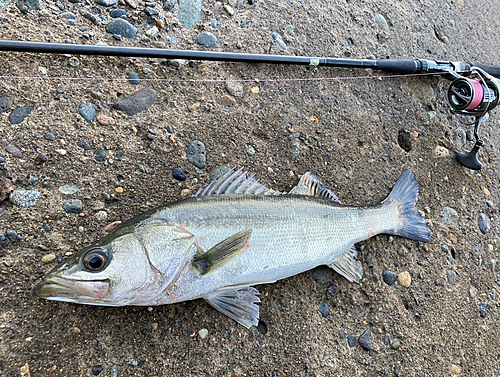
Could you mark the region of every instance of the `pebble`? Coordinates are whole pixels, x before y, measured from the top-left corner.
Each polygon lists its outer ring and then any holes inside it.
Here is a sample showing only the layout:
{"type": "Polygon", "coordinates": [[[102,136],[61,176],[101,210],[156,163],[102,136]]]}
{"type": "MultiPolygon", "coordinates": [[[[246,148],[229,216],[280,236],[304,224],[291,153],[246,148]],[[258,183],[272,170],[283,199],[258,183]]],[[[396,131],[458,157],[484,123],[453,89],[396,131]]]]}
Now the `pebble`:
{"type": "Polygon", "coordinates": [[[134,38],[137,34],[137,29],[129,22],[121,18],[114,19],[106,28],[106,31],[109,33],[119,35],[126,38],[134,38]]]}
{"type": "Polygon", "coordinates": [[[232,8],[229,4],[225,4],[224,6],[224,10],[231,16],[234,16],[235,12],[233,6],[232,8]]]}
{"type": "Polygon", "coordinates": [[[447,279],[450,285],[454,286],[456,283],[457,275],[455,271],[451,270],[447,272],[447,279]]]}
{"type": "Polygon", "coordinates": [[[11,100],[10,97],[0,97],[0,114],[10,109],[11,104],[11,100]]]}
{"type": "Polygon", "coordinates": [[[10,202],[21,207],[27,208],[34,207],[37,203],[40,197],[40,192],[33,190],[25,190],[19,189],[13,191],[10,195],[10,202]]]}
{"type": "MultiPolygon", "coordinates": [[[[178,14],[178,18],[183,27],[187,29],[191,29],[194,25],[200,18],[203,4],[203,0],[178,0],[179,10],[178,14]]],[[[168,1],[164,3],[164,9],[168,11],[174,7],[175,3],[173,0],[170,4],[168,1]]]]}
{"type": "Polygon", "coordinates": [[[111,368],[110,377],[118,377],[118,369],[116,365],[113,365],[111,368]]]}
{"type": "Polygon", "coordinates": [[[323,317],[327,317],[329,315],[330,311],[328,304],[325,302],[323,302],[319,307],[319,311],[323,317]]]}
{"type": "Polygon", "coordinates": [[[450,207],[444,207],[441,212],[440,215],[441,221],[442,223],[450,225],[455,223],[459,220],[459,216],[455,209],[454,209],[450,207]]]}
{"type": "Polygon", "coordinates": [[[368,351],[372,350],[372,336],[371,332],[367,330],[358,338],[358,342],[360,346],[364,349],[368,351]]]}
{"type": "Polygon", "coordinates": [[[0,164],[5,162],[5,158],[1,156],[0,157],[0,164]]]}
{"type": "Polygon", "coordinates": [[[254,147],[252,145],[248,144],[246,148],[246,151],[249,156],[251,156],[255,155],[256,151],[254,147]]]}
{"type": "Polygon", "coordinates": [[[495,259],[491,259],[490,264],[490,268],[492,272],[495,272],[496,266],[496,261],[495,259]]]}
{"type": "Polygon", "coordinates": [[[32,10],[40,10],[46,6],[42,0],[27,0],[26,5],[32,10]]]}
{"type": "Polygon", "coordinates": [[[0,234],[0,244],[3,245],[6,243],[6,238],[5,234],[1,233],[0,234]]]}
{"type": "Polygon", "coordinates": [[[345,339],[346,338],[346,334],[344,330],[343,329],[339,329],[338,334],[341,339],[345,339]]]}
{"type": "Polygon", "coordinates": [[[398,275],[398,282],[402,287],[407,288],[410,286],[411,282],[411,277],[408,271],[404,271],[398,275]]]}
{"type": "Polygon", "coordinates": [[[318,283],[324,285],[328,283],[332,280],[333,276],[333,270],[327,266],[319,265],[321,266],[316,267],[311,270],[310,271],[312,278],[318,283]]]}
{"type": "Polygon", "coordinates": [[[66,213],[79,214],[83,211],[83,204],[81,200],[77,199],[70,199],[64,202],[62,207],[66,213]]]}
{"type": "Polygon", "coordinates": [[[223,177],[225,174],[231,170],[228,166],[224,165],[221,165],[216,168],[209,173],[209,178],[211,183],[214,180],[219,177],[223,177]]]}
{"type": "Polygon", "coordinates": [[[192,164],[200,169],[204,168],[206,164],[206,150],[204,145],[201,141],[195,140],[188,147],[186,151],[186,156],[188,161],[192,164]]]}
{"type": "Polygon", "coordinates": [[[128,82],[133,85],[139,85],[141,81],[139,76],[138,74],[134,72],[130,72],[128,75],[128,82]]]}
{"type": "Polygon", "coordinates": [[[108,153],[109,152],[101,148],[98,148],[94,153],[96,161],[100,162],[104,162],[106,159],[108,153]]]}
{"type": "Polygon", "coordinates": [[[122,100],[117,101],[112,107],[117,110],[126,112],[130,116],[134,115],[143,111],[147,109],[153,105],[156,100],[157,96],[157,92],[153,89],[148,88],[144,88],[128,97],[122,100]]]}
{"type": "Polygon", "coordinates": [[[50,133],[46,133],[44,136],[45,139],[49,141],[54,141],[56,140],[56,136],[54,134],[50,133]]]}
{"type": "Polygon", "coordinates": [[[15,230],[9,229],[6,232],[7,237],[10,241],[14,243],[15,242],[20,238],[15,230]]]}
{"type": "Polygon", "coordinates": [[[119,194],[123,194],[124,190],[122,187],[117,187],[116,189],[115,187],[115,192],[119,194]]]}
{"type": "Polygon", "coordinates": [[[481,302],[480,307],[480,315],[482,318],[486,318],[487,314],[487,303],[485,302],[481,302]]]}
{"type": "Polygon", "coordinates": [[[288,35],[293,38],[294,36],[295,38],[295,34],[294,27],[292,25],[286,25],[285,29],[288,35]]]}
{"type": "Polygon", "coordinates": [[[328,287],[326,294],[327,299],[329,300],[334,298],[338,291],[338,286],[335,284],[333,284],[328,287]]]}
{"type": "Polygon", "coordinates": [[[23,158],[23,155],[21,151],[16,147],[12,145],[8,145],[5,150],[14,157],[21,159],[23,158]]]}
{"type": "Polygon", "coordinates": [[[177,0],[168,0],[164,1],[164,7],[163,5],[164,10],[169,11],[170,11],[175,7],[176,1],[177,0]]]}
{"type": "Polygon", "coordinates": [[[273,32],[272,35],[273,40],[277,43],[280,48],[285,51],[287,50],[287,46],[285,42],[283,40],[280,34],[276,32],[273,32]]]}
{"type": "Polygon", "coordinates": [[[227,80],[225,84],[225,88],[227,92],[231,95],[235,97],[243,97],[243,87],[240,83],[233,80],[227,80]]]}
{"type": "Polygon", "coordinates": [[[189,197],[191,195],[191,191],[188,189],[183,189],[181,192],[181,197],[185,199],[189,197]]]}
{"type": "Polygon", "coordinates": [[[172,177],[177,180],[181,181],[185,181],[186,177],[184,171],[180,168],[174,168],[172,172],[172,177]]]}
{"type": "Polygon", "coordinates": [[[459,128],[454,130],[454,142],[456,145],[458,149],[460,149],[464,147],[467,141],[467,139],[465,131],[462,129],[459,128]]]}
{"type": "Polygon", "coordinates": [[[395,272],[387,270],[384,270],[382,274],[382,278],[385,283],[390,286],[394,285],[398,278],[398,276],[395,272]]]}
{"type": "Polygon", "coordinates": [[[79,147],[85,150],[89,150],[91,149],[91,145],[86,141],[79,141],[77,145],[79,147]]]}
{"type": "Polygon", "coordinates": [[[212,33],[208,32],[204,32],[197,35],[196,40],[198,43],[204,46],[209,48],[214,47],[218,44],[218,41],[216,37],[212,33]]]}
{"type": "Polygon", "coordinates": [[[19,107],[15,109],[14,109],[9,115],[8,119],[11,124],[19,124],[24,121],[24,120],[34,109],[34,107],[19,107]]]}
{"type": "Polygon", "coordinates": [[[106,126],[114,125],[116,123],[114,118],[111,117],[103,114],[98,114],[100,115],[97,115],[96,119],[99,124],[106,126]]]}
{"type": "Polygon", "coordinates": [[[56,255],[52,253],[44,255],[41,259],[41,262],[44,264],[49,264],[55,261],[56,259],[56,255]]]}
{"type": "Polygon", "coordinates": [[[127,11],[124,9],[115,9],[111,11],[109,15],[111,16],[109,17],[116,19],[114,18],[119,18],[127,14],[127,11]]]}
{"type": "Polygon", "coordinates": [[[348,344],[350,348],[351,348],[355,347],[356,341],[355,337],[353,335],[349,335],[347,338],[348,344]]]}
{"type": "Polygon", "coordinates": [[[94,218],[98,221],[103,221],[107,219],[108,217],[108,215],[106,211],[102,210],[100,211],[98,211],[94,216],[94,218]]]}
{"type": "Polygon", "coordinates": [[[449,370],[450,368],[450,373],[454,374],[455,375],[460,375],[461,373],[461,368],[454,364],[451,364],[449,370]]]}
{"type": "Polygon", "coordinates": [[[37,165],[41,165],[47,161],[47,156],[45,154],[41,153],[37,156],[37,157],[35,161],[36,166],[37,165]]]}
{"type": "Polygon", "coordinates": [[[79,106],[79,113],[88,123],[92,123],[94,120],[97,114],[96,110],[94,105],[90,103],[84,103],[79,106]]]}
{"type": "Polygon", "coordinates": [[[92,366],[91,370],[92,374],[96,376],[100,374],[102,372],[103,368],[101,365],[95,365],[93,366],[92,366]]]}
{"type": "Polygon", "coordinates": [[[64,156],[68,153],[67,152],[66,150],[61,148],[62,149],[56,149],[55,152],[62,156],[64,156]]]}
{"type": "Polygon", "coordinates": [[[205,339],[208,335],[208,330],[204,328],[200,330],[199,330],[198,334],[201,339],[205,339]]]}
{"type": "Polygon", "coordinates": [[[401,344],[399,340],[396,339],[392,341],[391,346],[392,349],[399,349],[401,346],[401,344]]]}
{"type": "Polygon", "coordinates": [[[389,30],[389,26],[386,20],[383,15],[379,14],[376,14],[374,17],[374,21],[382,30],[387,31],[389,30]]]}
{"type": "Polygon", "coordinates": [[[435,148],[435,152],[436,156],[441,158],[448,157],[449,155],[449,150],[446,148],[442,146],[438,146],[435,148]]]}
{"type": "Polygon", "coordinates": [[[491,223],[489,218],[486,214],[482,213],[481,213],[478,218],[478,224],[480,231],[484,234],[488,233],[491,229],[491,223]]]}
{"type": "Polygon", "coordinates": [[[474,139],[474,135],[472,130],[470,129],[469,128],[466,132],[466,137],[468,141],[473,141],[474,139]]]}
{"type": "Polygon", "coordinates": [[[383,343],[385,344],[383,345],[390,346],[391,342],[392,339],[390,334],[386,333],[384,337],[383,343]]]}
{"type": "Polygon", "coordinates": [[[441,244],[441,250],[446,253],[450,252],[449,251],[449,247],[447,245],[443,244],[442,246],[441,244]]]}

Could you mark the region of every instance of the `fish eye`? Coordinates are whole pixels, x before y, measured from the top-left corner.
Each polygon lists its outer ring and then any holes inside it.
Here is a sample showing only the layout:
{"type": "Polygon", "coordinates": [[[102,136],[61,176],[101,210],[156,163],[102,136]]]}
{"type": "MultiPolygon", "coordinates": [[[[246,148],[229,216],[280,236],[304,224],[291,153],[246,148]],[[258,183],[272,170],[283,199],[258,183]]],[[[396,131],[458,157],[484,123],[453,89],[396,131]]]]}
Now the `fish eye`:
{"type": "Polygon", "coordinates": [[[84,256],[83,261],[84,264],[89,270],[94,271],[99,271],[103,269],[106,265],[109,258],[108,257],[102,250],[91,250],[84,256]]]}

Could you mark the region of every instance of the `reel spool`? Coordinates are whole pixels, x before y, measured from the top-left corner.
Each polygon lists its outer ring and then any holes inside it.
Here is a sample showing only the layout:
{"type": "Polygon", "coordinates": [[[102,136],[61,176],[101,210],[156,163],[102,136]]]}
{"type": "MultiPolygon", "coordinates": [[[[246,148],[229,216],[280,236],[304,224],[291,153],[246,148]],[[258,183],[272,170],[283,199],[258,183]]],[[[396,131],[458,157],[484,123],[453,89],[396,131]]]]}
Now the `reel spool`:
{"type": "Polygon", "coordinates": [[[456,157],[460,164],[472,170],[480,170],[483,165],[479,160],[477,156],[481,147],[485,145],[484,141],[480,140],[478,134],[481,122],[486,114],[497,106],[500,100],[500,82],[492,76],[481,69],[476,67],[472,67],[472,74],[468,77],[462,77],[455,73],[456,78],[450,85],[447,96],[449,104],[455,114],[471,116],[475,117],[475,123],[474,135],[476,142],[474,148],[468,153],[457,153],[456,157]]]}

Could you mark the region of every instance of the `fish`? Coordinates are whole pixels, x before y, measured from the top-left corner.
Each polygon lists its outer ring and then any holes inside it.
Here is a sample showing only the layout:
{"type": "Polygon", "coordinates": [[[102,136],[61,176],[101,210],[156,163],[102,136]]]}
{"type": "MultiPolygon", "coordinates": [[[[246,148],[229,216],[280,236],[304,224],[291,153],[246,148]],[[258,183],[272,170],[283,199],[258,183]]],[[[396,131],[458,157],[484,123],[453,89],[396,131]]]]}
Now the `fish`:
{"type": "Polygon", "coordinates": [[[247,328],[258,325],[260,297],[256,285],[272,283],[323,265],[327,265],[350,281],[359,283],[363,273],[361,264],[356,261],[357,253],[355,244],[379,234],[390,234],[418,241],[430,241],[431,231],[425,219],[417,209],[418,183],[411,170],[407,170],[400,177],[387,198],[379,204],[370,206],[347,206],[311,172],[303,174],[297,185],[288,192],[274,191],[243,170],[232,169],[189,198],[169,203],[135,216],[101,239],[72,256],[46,274],[42,282],[33,288],[33,295],[46,299],[101,306],[151,306],[175,303],[202,298],[219,311],[247,328]]]}

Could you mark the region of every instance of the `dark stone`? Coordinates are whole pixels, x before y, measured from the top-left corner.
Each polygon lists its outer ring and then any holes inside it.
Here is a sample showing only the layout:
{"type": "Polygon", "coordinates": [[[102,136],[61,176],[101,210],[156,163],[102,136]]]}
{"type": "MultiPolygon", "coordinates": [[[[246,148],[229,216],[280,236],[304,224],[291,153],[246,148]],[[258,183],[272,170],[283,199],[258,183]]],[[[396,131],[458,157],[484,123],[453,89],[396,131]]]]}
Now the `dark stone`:
{"type": "Polygon", "coordinates": [[[117,102],[112,107],[117,110],[126,112],[130,116],[134,115],[145,110],[154,104],[158,93],[154,90],[149,88],[145,88],[141,90],[124,99],[117,102]]]}
{"type": "Polygon", "coordinates": [[[287,50],[287,46],[285,42],[283,41],[282,37],[279,33],[275,32],[273,32],[272,35],[273,40],[277,43],[280,48],[285,51],[287,50]]]}
{"type": "Polygon", "coordinates": [[[76,214],[80,214],[83,210],[83,204],[81,200],[77,199],[69,199],[63,203],[63,209],[68,213],[76,214]]]}
{"type": "Polygon", "coordinates": [[[316,267],[310,271],[311,275],[316,282],[320,284],[325,285],[329,283],[333,278],[333,270],[330,268],[326,266],[320,266],[316,267]]]}
{"type": "Polygon", "coordinates": [[[175,7],[176,1],[177,0],[165,0],[163,5],[163,9],[166,11],[170,11],[175,7]]]}
{"type": "Polygon", "coordinates": [[[59,17],[65,19],[70,20],[74,20],[76,19],[76,15],[74,13],[70,12],[66,12],[59,14],[59,17]]]}
{"type": "Polygon", "coordinates": [[[10,241],[14,243],[15,242],[18,240],[18,235],[16,231],[11,229],[8,229],[6,232],[7,237],[10,241]]]}
{"type": "Polygon", "coordinates": [[[184,171],[180,168],[174,168],[172,172],[172,175],[174,179],[181,181],[185,181],[186,177],[184,171]]]}
{"type": "Polygon", "coordinates": [[[23,158],[23,155],[21,151],[16,147],[12,145],[8,145],[5,150],[14,157],[19,158],[19,159],[23,158]]]}
{"type": "Polygon", "coordinates": [[[110,23],[106,28],[106,30],[108,33],[120,35],[126,38],[134,38],[137,34],[137,29],[129,22],[121,18],[117,18],[110,23]]]}
{"type": "Polygon", "coordinates": [[[347,338],[348,344],[350,348],[353,348],[355,346],[356,342],[356,340],[354,336],[353,335],[349,335],[347,338]]]}
{"type": "Polygon", "coordinates": [[[480,307],[480,315],[482,318],[486,318],[487,314],[487,303],[485,302],[481,302],[480,307]]]}
{"type": "Polygon", "coordinates": [[[334,298],[338,291],[338,288],[336,284],[333,284],[329,286],[326,293],[327,299],[329,300],[333,298],[334,298]]]}
{"type": "Polygon", "coordinates": [[[319,306],[319,310],[321,314],[323,317],[327,317],[329,315],[330,311],[328,304],[325,302],[324,302],[319,306]]]}
{"type": "Polygon", "coordinates": [[[214,47],[218,44],[218,41],[216,37],[212,33],[208,32],[204,32],[199,34],[196,38],[197,42],[202,45],[209,48],[214,47]]]}
{"type": "Polygon", "coordinates": [[[394,285],[397,280],[397,275],[398,274],[392,271],[384,270],[382,274],[382,278],[385,283],[390,286],[394,285]]]}
{"type": "Polygon", "coordinates": [[[110,17],[116,19],[114,18],[119,18],[127,14],[127,11],[124,9],[115,9],[110,12],[110,17]]]}
{"type": "Polygon", "coordinates": [[[338,334],[341,339],[345,339],[346,338],[346,334],[344,330],[343,329],[339,329],[338,334]]]}
{"type": "Polygon", "coordinates": [[[94,365],[96,366],[92,366],[91,370],[92,374],[96,376],[100,374],[102,372],[103,368],[101,365],[94,365]]]}
{"type": "Polygon", "coordinates": [[[54,134],[50,133],[46,133],[44,136],[45,139],[49,141],[54,141],[56,140],[56,136],[54,134]]]}
{"type": "Polygon", "coordinates": [[[398,136],[398,143],[401,148],[407,152],[411,152],[412,146],[409,132],[404,130],[400,130],[398,136]]]}
{"type": "Polygon", "coordinates": [[[77,146],[85,150],[89,150],[91,149],[91,145],[86,141],[83,140],[78,142],[77,146]]]}
{"type": "Polygon", "coordinates": [[[0,100],[0,113],[2,113],[10,109],[11,103],[10,97],[1,97],[0,100]]]}
{"type": "Polygon", "coordinates": [[[372,336],[371,332],[367,330],[358,338],[358,342],[362,348],[368,351],[370,351],[372,348],[372,336]]]}
{"type": "Polygon", "coordinates": [[[139,85],[141,81],[139,76],[138,74],[134,72],[130,72],[128,75],[128,80],[130,84],[135,85],[139,85]]]}
{"type": "Polygon", "coordinates": [[[9,122],[12,124],[18,124],[24,121],[24,120],[34,109],[34,107],[18,107],[11,112],[8,118],[9,122]]]}
{"type": "Polygon", "coordinates": [[[47,156],[45,154],[41,153],[37,156],[37,157],[35,161],[36,166],[37,165],[41,165],[47,161],[47,156]]]}
{"type": "Polygon", "coordinates": [[[479,216],[478,220],[478,224],[480,231],[484,234],[488,233],[491,229],[491,223],[489,218],[486,214],[482,213],[479,216]]]}
{"type": "Polygon", "coordinates": [[[97,112],[94,105],[90,103],[84,103],[79,106],[79,113],[88,123],[92,123],[94,120],[97,114],[97,112]]]}
{"type": "Polygon", "coordinates": [[[106,159],[108,153],[109,152],[101,148],[98,148],[94,153],[96,161],[100,162],[104,162],[106,159]]]}

